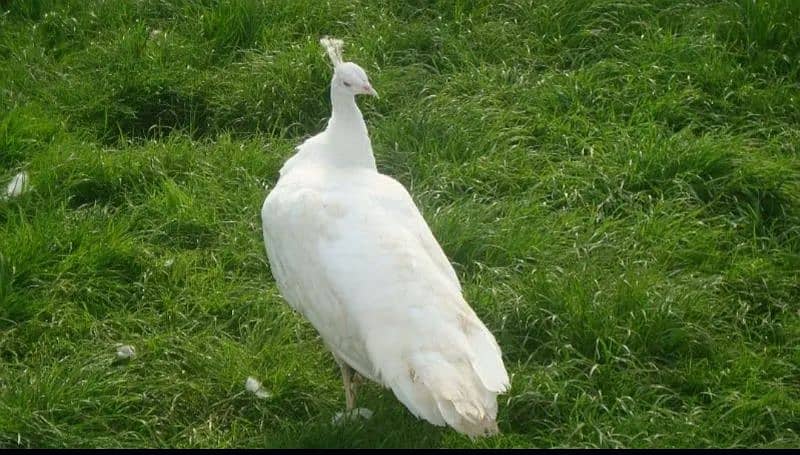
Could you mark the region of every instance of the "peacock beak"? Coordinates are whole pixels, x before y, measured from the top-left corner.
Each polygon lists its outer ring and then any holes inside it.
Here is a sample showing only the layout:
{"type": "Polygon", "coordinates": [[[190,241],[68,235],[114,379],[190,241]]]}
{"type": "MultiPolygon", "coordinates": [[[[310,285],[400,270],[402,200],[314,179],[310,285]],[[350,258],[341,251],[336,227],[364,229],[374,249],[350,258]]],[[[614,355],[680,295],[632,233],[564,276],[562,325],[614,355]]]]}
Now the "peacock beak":
{"type": "Polygon", "coordinates": [[[378,94],[371,85],[367,84],[368,85],[364,85],[362,89],[365,94],[368,94],[377,98],[379,98],[378,94]]]}

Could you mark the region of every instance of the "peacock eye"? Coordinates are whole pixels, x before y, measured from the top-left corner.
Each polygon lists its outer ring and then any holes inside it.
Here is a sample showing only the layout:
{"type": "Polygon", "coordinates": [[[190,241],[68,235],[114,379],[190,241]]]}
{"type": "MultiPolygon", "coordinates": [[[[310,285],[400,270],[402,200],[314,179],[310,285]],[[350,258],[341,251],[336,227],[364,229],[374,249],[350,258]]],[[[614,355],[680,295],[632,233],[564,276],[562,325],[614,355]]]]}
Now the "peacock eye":
{"type": "Polygon", "coordinates": [[[343,83],[346,87],[350,87],[351,85],[350,83],[343,81],[343,83]]]}

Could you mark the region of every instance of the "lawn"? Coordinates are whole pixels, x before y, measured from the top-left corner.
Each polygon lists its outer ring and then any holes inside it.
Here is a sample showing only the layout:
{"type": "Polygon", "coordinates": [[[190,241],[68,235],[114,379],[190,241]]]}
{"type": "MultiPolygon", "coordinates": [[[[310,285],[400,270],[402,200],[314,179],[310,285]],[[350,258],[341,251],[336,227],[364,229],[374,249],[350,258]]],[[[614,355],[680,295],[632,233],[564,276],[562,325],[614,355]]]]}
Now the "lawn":
{"type": "Polygon", "coordinates": [[[23,169],[31,183],[21,195],[0,200],[0,447],[800,447],[800,2],[793,0],[505,0],[499,1],[193,0],[0,0],[0,189],[23,169]],[[358,404],[376,411],[371,419],[333,427],[330,419],[345,406],[340,373],[311,326],[283,303],[269,270],[261,234],[260,205],[296,145],[326,126],[331,69],[318,39],[326,34],[345,39],[345,58],[364,66],[381,98],[360,99],[380,170],[406,184],[460,276],[468,301],[496,336],[512,379],[512,390],[500,397],[499,436],[475,441],[414,418],[388,390],[363,385],[358,404]],[[259,397],[244,388],[249,375],[260,380],[266,393],[259,397]],[[134,358],[117,360],[118,345],[134,346],[134,358]]]}

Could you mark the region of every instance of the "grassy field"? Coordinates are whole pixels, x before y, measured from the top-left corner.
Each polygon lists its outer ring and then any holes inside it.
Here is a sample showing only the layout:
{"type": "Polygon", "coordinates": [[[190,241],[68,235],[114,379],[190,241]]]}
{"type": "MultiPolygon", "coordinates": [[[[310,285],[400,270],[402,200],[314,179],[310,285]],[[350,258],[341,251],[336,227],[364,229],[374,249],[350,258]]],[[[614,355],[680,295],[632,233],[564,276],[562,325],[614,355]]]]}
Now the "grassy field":
{"type": "Polygon", "coordinates": [[[800,2],[793,0],[608,0],[386,1],[0,0],[0,183],[27,170],[32,187],[21,196],[0,201],[0,447],[547,447],[800,446],[800,2]],[[260,206],[281,165],[302,139],[323,129],[329,113],[329,64],[317,40],[326,33],[346,40],[345,57],[364,66],[382,98],[361,100],[380,169],[407,185],[459,273],[468,301],[497,336],[514,386],[500,401],[500,436],[476,441],[415,419],[390,393],[374,385],[362,386],[359,404],[375,411],[373,419],[335,428],[329,420],[344,407],[339,371],[312,329],[281,300],[269,271],[261,234],[260,206]],[[244,390],[247,376],[257,377],[272,396],[260,398],[244,390]],[[118,362],[114,349],[122,343],[136,347],[136,358],[118,362]]]}

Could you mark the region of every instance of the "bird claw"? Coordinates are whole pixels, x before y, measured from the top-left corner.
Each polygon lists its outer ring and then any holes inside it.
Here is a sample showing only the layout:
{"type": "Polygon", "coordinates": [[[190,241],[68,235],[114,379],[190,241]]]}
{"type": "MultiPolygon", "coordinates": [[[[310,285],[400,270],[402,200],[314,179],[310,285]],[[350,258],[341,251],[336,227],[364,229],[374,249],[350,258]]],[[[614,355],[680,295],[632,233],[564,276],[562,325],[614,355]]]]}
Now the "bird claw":
{"type": "Polygon", "coordinates": [[[336,425],[340,425],[346,421],[350,420],[354,420],[360,417],[366,420],[370,419],[374,412],[366,408],[356,408],[351,410],[339,412],[334,416],[332,420],[332,424],[336,425]]]}

